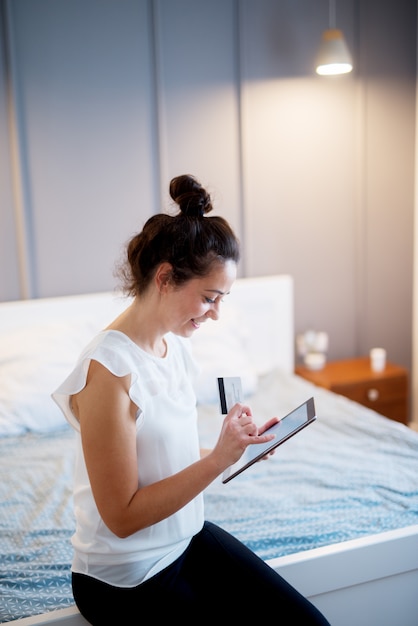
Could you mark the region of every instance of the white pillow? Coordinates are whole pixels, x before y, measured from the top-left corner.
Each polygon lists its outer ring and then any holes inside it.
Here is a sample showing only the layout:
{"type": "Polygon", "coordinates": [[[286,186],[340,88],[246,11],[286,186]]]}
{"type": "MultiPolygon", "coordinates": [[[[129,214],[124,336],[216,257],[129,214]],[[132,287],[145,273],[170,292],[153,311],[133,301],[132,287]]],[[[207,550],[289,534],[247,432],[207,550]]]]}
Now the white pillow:
{"type": "Polygon", "coordinates": [[[84,320],[69,323],[35,324],[31,327],[10,331],[0,336],[0,436],[9,435],[18,435],[29,431],[43,433],[62,428],[67,424],[62,413],[50,396],[53,390],[62,382],[72,369],[80,352],[93,334],[93,328],[84,320]]]}
{"type": "Polygon", "coordinates": [[[248,330],[244,326],[236,309],[226,301],[222,306],[220,318],[216,321],[208,319],[193,335],[191,341],[193,355],[199,366],[200,370],[195,383],[195,387],[197,398],[199,404],[211,404],[219,402],[217,381],[217,377],[236,376],[241,377],[244,397],[251,395],[257,390],[258,378],[256,369],[253,365],[247,353],[246,346],[248,339],[248,330]]]}

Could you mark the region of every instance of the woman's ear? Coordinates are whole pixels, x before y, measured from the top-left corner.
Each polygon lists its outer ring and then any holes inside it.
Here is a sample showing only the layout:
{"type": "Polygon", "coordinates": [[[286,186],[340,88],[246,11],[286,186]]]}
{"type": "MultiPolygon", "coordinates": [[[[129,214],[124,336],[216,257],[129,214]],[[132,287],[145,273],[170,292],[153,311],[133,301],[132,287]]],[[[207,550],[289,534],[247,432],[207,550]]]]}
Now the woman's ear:
{"type": "Polygon", "coordinates": [[[157,288],[160,293],[163,293],[171,283],[172,271],[172,265],[167,262],[163,262],[157,269],[155,276],[155,281],[157,288]]]}

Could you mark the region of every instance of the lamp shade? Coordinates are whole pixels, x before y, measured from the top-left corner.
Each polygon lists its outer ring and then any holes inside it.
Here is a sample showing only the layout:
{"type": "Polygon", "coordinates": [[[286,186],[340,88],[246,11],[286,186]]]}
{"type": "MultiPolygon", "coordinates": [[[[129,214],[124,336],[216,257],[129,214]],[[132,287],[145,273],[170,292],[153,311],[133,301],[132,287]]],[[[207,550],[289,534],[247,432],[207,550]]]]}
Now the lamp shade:
{"type": "Polygon", "coordinates": [[[321,75],[332,75],[348,73],[352,71],[353,66],[351,56],[344,38],[342,31],[338,29],[333,28],[327,30],[323,33],[316,63],[316,72],[321,75]]]}

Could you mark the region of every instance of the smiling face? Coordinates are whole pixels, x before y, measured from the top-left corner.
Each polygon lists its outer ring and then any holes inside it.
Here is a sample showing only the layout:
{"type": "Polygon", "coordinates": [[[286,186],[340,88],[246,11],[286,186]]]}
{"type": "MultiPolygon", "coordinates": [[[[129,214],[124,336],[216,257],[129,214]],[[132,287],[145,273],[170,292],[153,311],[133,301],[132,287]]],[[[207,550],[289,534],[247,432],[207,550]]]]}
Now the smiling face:
{"type": "Polygon", "coordinates": [[[169,324],[171,332],[184,337],[189,337],[199,328],[200,324],[205,322],[209,319],[215,320],[219,318],[222,298],[229,293],[232,285],[236,278],[237,267],[235,262],[229,260],[224,263],[215,264],[211,273],[206,276],[192,279],[180,287],[170,289],[166,303],[169,314],[169,324]]]}

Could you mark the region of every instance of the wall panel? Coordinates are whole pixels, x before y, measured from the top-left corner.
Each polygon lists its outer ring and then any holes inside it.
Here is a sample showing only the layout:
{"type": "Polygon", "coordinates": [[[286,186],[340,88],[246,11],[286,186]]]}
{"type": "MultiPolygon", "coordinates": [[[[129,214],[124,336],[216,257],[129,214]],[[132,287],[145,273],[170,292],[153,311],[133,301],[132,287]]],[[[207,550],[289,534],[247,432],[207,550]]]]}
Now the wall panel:
{"type": "MultiPolygon", "coordinates": [[[[261,5],[247,1],[242,44],[246,54],[243,70],[243,129],[246,226],[248,236],[247,265],[250,275],[278,272],[290,272],[295,278],[296,327],[300,330],[311,328],[327,330],[333,355],[350,354],[356,341],[355,240],[355,167],[356,147],[354,130],[356,123],[356,82],[351,75],[330,78],[318,77],[312,71],[314,58],[321,32],[327,24],[325,14],[310,15],[312,2],[299,2],[297,8],[292,3],[277,3],[264,0],[261,5]],[[272,24],[276,25],[276,39],[263,37],[263,33],[270,33],[272,24]],[[314,26],[307,43],[307,19],[312,19],[314,26]],[[277,52],[276,62],[272,64],[273,50],[277,52]],[[257,79],[257,68],[265,69],[257,79]],[[303,43],[295,52],[292,46],[303,43]]],[[[353,39],[352,27],[354,15],[343,25],[348,41],[353,39]]]]}
{"type": "Polygon", "coordinates": [[[159,30],[160,58],[159,74],[161,106],[162,184],[166,186],[171,177],[184,173],[194,174],[211,191],[217,212],[221,212],[231,223],[240,236],[240,172],[238,98],[239,90],[237,70],[237,21],[236,3],[232,0],[214,0],[206,3],[193,0],[160,0],[157,4],[159,8],[158,19],[159,30]]]}
{"type": "Polygon", "coordinates": [[[235,227],[243,243],[242,276],[289,272],[295,279],[295,332],[314,327],[330,334],[330,359],[363,354],[375,343],[387,347],[390,359],[410,367],[412,338],[412,250],[416,59],[416,2],[412,0],[338,0],[337,23],[344,31],[354,55],[355,69],[351,75],[332,78],[315,76],[314,59],[322,31],[328,26],[328,1],[303,0],[0,0],[10,15],[10,46],[3,39],[0,78],[0,130],[6,139],[0,148],[0,261],[0,299],[13,299],[20,296],[12,181],[13,165],[7,139],[7,58],[10,54],[22,159],[24,211],[28,233],[29,281],[33,297],[108,289],[114,285],[113,266],[125,241],[153,212],[168,209],[168,184],[171,177],[186,172],[194,174],[211,190],[216,207],[235,227]]]}
{"type": "Polygon", "coordinates": [[[6,24],[7,14],[4,7],[0,5],[0,135],[1,139],[0,144],[0,300],[8,300],[20,299],[25,295],[22,290],[20,282],[20,270],[16,224],[15,205],[13,195],[13,180],[10,124],[11,120],[13,92],[9,74],[7,28],[6,24]]]}
{"type": "Polygon", "coordinates": [[[153,140],[153,93],[148,3],[129,0],[122,2],[107,0],[71,1],[39,0],[28,2],[20,1],[12,4],[22,126],[27,148],[27,212],[33,238],[33,263],[36,268],[33,296],[42,296],[104,289],[113,286],[112,269],[121,245],[154,209],[155,166],[153,140]]]}
{"type": "Polygon", "coordinates": [[[361,4],[361,22],[369,37],[362,38],[362,74],[366,95],[364,146],[365,195],[365,229],[367,246],[363,266],[366,283],[364,307],[362,317],[362,346],[365,351],[374,345],[383,344],[391,359],[410,365],[411,356],[414,184],[416,44],[413,39],[416,32],[416,2],[404,2],[402,8],[395,3],[385,2],[382,22],[382,4],[374,0],[365,5],[361,4]]]}

